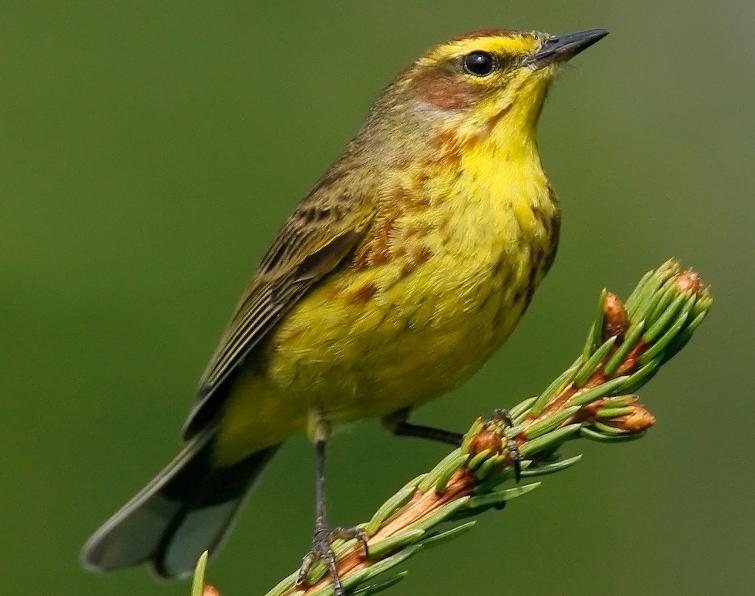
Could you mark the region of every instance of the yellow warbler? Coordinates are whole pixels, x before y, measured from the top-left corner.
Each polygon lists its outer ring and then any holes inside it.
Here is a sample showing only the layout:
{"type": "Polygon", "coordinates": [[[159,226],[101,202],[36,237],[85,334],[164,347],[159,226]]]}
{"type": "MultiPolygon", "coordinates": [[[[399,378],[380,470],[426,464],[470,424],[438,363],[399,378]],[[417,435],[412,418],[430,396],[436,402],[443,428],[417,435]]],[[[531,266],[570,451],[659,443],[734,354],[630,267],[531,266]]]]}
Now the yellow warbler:
{"type": "MultiPolygon", "coordinates": [[[[184,429],[185,447],[173,462],[93,536],[83,550],[84,564],[100,571],[148,563],[162,577],[188,574],[202,550],[216,550],[252,483],[281,442],[297,431],[306,430],[317,447],[317,512],[313,550],[304,559],[300,584],[314,561],[322,556],[332,573],[336,595],[343,592],[334,567],[330,540],[335,536],[326,523],[324,488],[325,444],[334,425],[368,417],[381,417],[394,432],[456,442],[457,434],[408,423],[407,414],[413,408],[463,383],[486,361],[512,331],[553,260],[559,235],[559,206],[540,161],[534,132],[547,90],[560,64],[608,34],[596,29],[565,36],[490,29],[458,37],[432,49],[397,76],[378,99],[358,134],[282,227],[247,288],[201,382],[197,400],[184,429]]],[[[339,529],[335,535],[365,538],[357,529],[339,529]]]]}

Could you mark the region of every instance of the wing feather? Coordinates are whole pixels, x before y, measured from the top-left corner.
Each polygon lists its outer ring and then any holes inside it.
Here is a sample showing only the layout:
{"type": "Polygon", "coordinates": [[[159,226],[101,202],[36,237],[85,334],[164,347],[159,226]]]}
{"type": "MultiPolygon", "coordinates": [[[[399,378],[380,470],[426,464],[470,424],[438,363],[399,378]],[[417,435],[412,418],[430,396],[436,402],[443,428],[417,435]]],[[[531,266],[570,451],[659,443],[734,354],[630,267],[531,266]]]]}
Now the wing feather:
{"type": "Polygon", "coordinates": [[[300,204],[281,229],[263,258],[254,277],[241,299],[217,349],[201,380],[196,402],[184,427],[183,438],[189,440],[214,420],[220,409],[237,370],[252,350],[264,340],[275,326],[318,281],[335,269],[363,238],[375,214],[376,204],[368,196],[356,198],[338,196],[335,201],[327,201],[335,189],[330,185],[326,193],[318,193],[319,188],[300,204]]]}

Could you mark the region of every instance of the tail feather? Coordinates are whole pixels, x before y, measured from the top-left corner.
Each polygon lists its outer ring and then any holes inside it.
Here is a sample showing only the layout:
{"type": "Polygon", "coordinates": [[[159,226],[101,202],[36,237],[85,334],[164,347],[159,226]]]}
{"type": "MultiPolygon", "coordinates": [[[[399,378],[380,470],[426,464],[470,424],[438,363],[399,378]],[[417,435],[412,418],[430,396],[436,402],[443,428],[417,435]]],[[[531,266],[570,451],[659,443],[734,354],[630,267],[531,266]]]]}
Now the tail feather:
{"type": "Polygon", "coordinates": [[[216,551],[220,546],[253,482],[277,449],[277,445],[261,450],[230,466],[221,468],[214,466],[211,460],[212,435],[203,435],[190,442],[162,472],[97,531],[84,546],[81,559],[87,568],[99,571],[110,571],[147,563],[163,578],[179,577],[191,573],[198,557],[205,550],[216,551]]]}

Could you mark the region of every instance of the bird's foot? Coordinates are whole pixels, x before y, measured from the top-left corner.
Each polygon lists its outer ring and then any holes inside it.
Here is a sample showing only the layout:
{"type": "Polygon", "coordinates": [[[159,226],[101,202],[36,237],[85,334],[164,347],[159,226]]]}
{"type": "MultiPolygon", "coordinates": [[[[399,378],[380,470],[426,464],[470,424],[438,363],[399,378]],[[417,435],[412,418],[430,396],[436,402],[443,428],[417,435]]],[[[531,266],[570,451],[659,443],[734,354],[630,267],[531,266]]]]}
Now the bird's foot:
{"type": "Polygon", "coordinates": [[[344,596],[345,592],[337,568],[335,554],[332,547],[332,542],[337,539],[349,540],[355,538],[360,542],[364,549],[365,557],[368,557],[368,539],[366,533],[360,528],[347,528],[339,527],[331,530],[324,523],[318,525],[315,531],[311,550],[305,555],[297,577],[296,586],[300,587],[306,583],[307,576],[318,560],[323,560],[333,583],[334,596],[344,596]]]}

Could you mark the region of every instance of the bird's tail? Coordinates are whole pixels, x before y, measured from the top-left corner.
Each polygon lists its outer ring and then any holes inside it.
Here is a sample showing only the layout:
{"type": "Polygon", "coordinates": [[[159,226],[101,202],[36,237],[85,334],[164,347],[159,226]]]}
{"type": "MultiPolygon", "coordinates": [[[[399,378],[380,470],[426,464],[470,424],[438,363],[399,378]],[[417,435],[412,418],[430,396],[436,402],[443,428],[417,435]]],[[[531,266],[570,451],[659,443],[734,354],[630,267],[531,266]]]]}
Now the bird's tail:
{"type": "Polygon", "coordinates": [[[82,552],[82,562],[89,570],[110,571],[146,563],[150,564],[158,575],[167,578],[185,576],[191,572],[200,554],[205,550],[216,551],[230,527],[241,504],[256,478],[277,449],[277,445],[263,449],[228,467],[218,467],[212,463],[211,452],[213,436],[208,434],[191,441],[171,463],[137,495],[103,525],[86,543],[82,552]]]}

